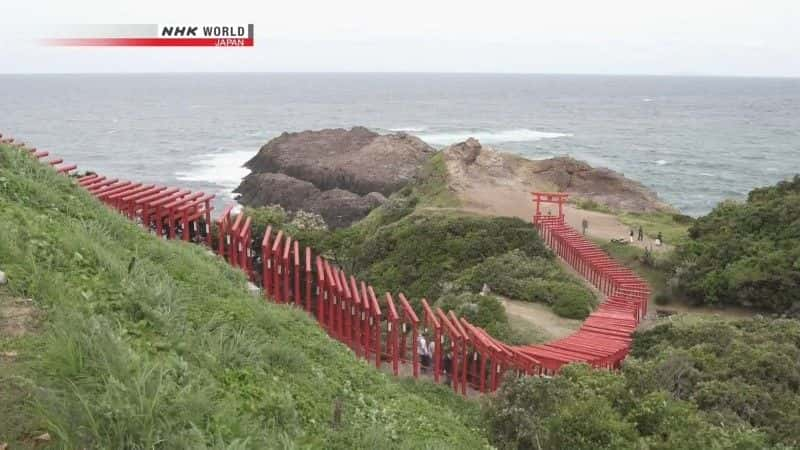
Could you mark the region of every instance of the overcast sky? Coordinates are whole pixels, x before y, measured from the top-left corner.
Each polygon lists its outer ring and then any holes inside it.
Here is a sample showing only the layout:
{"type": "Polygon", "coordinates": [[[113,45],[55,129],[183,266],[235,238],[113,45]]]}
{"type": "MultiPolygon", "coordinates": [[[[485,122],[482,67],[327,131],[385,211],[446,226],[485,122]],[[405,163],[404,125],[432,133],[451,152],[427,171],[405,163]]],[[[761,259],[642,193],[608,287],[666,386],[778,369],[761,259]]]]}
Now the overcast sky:
{"type": "Polygon", "coordinates": [[[761,76],[800,76],[800,0],[588,0],[486,0],[474,3],[467,0],[341,0],[319,1],[289,0],[234,1],[110,0],[1,0],[0,11],[0,45],[0,73],[256,71],[391,72],[465,72],[671,74],[761,76]],[[256,48],[58,48],[38,46],[33,38],[43,30],[43,25],[62,23],[174,23],[255,24],[256,48]]]}

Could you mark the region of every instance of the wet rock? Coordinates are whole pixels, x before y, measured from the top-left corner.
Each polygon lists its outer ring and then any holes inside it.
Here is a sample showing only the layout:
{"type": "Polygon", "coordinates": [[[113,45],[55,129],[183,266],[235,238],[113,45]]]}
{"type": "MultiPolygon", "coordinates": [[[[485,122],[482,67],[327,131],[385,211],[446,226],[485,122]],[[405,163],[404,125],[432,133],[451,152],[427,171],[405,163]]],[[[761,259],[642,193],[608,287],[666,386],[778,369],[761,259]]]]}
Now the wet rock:
{"type": "Polygon", "coordinates": [[[321,193],[312,183],[280,173],[251,173],[244,180],[240,187],[242,195],[237,199],[240,203],[251,206],[265,206],[278,204],[289,210],[301,210],[308,199],[321,193]]]}

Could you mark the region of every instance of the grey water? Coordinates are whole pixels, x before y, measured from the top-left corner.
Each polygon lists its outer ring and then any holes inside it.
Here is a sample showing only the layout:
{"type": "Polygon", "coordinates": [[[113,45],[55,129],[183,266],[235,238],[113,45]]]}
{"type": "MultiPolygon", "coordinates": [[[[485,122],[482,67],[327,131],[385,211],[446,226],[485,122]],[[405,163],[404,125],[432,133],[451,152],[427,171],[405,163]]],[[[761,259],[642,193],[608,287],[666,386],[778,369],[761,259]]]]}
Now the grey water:
{"type": "Polygon", "coordinates": [[[723,199],[743,199],[753,187],[773,184],[800,171],[800,79],[780,79],[619,76],[445,74],[284,74],[0,75],[0,133],[12,135],[89,170],[116,177],[179,186],[218,194],[218,204],[231,201],[231,192],[248,171],[240,166],[257,152],[259,147],[282,132],[361,125],[380,131],[408,131],[437,147],[475,137],[485,144],[536,159],[564,154],[618,171],[653,189],[665,200],[689,215],[702,215],[723,199]]]}

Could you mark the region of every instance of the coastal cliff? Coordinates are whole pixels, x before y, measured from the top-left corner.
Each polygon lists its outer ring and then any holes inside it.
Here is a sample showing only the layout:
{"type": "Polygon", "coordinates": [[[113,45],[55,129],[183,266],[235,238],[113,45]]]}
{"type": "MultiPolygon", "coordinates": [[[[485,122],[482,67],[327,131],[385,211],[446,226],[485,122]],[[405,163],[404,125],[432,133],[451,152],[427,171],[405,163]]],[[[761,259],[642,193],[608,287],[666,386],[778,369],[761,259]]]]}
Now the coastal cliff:
{"type": "Polygon", "coordinates": [[[418,138],[404,133],[382,135],[362,127],[355,127],[349,130],[337,129],[284,133],[266,143],[246,165],[251,171],[235,191],[241,204],[257,207],[277,204],[290,211],[303,210],[321,215],[331,228],[346,227],[363,218],[373,209],[385,203],[388,197],[411,182],[433,155],[441,155],[446,175],[446,190],[460,199],[465,207],[497,215],[527,216],[530,208],[529,192],[534,190],[568,192],[577,203],[588,201],[617,211],[638,212],[673,211],[652,190],[610,169],[592,167],[586,163],[566,156],[542,160],[531,160],[486,146],[472,138],[437,151],[418,138]],[[516,213],[515,208],[526,209],[516,213]]]}

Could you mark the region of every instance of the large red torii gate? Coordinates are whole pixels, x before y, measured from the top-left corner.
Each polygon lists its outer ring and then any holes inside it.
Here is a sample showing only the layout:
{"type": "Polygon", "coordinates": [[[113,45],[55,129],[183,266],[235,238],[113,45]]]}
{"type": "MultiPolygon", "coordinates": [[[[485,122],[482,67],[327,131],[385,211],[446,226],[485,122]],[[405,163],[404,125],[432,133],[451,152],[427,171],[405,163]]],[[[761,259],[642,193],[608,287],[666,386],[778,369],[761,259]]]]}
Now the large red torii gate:
{"type": "Polygon", "coordinates": [[[563,223],[565,216],[563,206],[567,201],[569,194],[565,193],[541,192],[531,192],[535,206],[535,214],[533,218],[533,223],[536,224],[540,223],[542,218],[541,207],[542,204],[558,204],[558,215],[556,218],[558,221],[563,223]]]}

